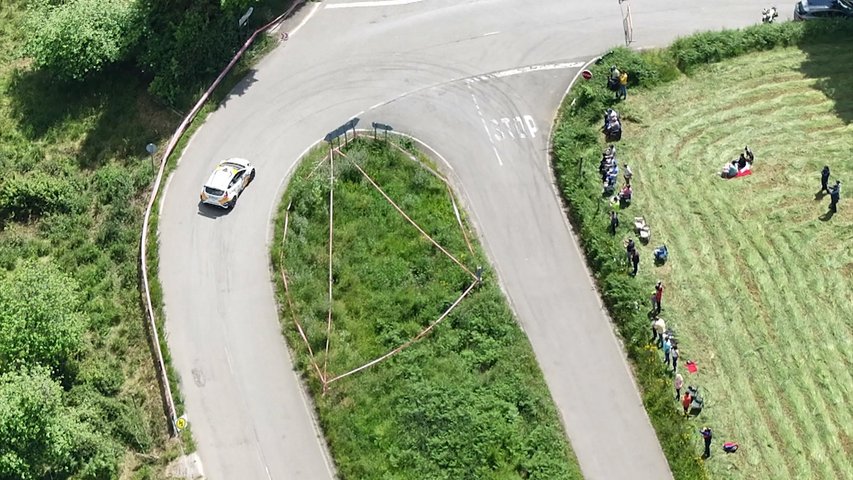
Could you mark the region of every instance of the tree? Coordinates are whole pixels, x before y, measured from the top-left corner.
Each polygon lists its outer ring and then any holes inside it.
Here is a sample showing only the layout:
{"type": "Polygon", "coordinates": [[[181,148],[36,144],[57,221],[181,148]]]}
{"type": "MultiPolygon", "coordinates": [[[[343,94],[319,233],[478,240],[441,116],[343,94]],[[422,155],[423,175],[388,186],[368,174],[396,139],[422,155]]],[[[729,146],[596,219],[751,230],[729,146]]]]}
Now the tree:
{"type": "Polygon", "coordinates": [[[79,310],[80,300],[76,282],[69,276],[65,274],[51,261],[28,261],[21,263],[13,270],[0,277],[0,373],[11,370],[15,365],[29,365],[38,364],[52,368],[60,367],[72,355],[79,350],[85,321],[79,310]]]}
{"type": "Polygon", "coordinates": [[[139,13],[134,0],[72,0],[58,4],[45,0],[37,0],[31,8],[26,24],[27,39],[25,49],[26,53],[33,58],[37,67],[46,69],[61,78],[81,80],[91,73],[101,70],[106,65],[122,60],[137,43],[138,35],[135,25],[139,22],[139,13]]]}
{"type": "Polygon", "coordinates": [[[30,370],[6,373],[0,377],[0,480],[15,479],[26,480],[46,478],[65,478],[74,465],[75,437],[81,430],[71,411],[62,406],[62,387],[51,378],[49,370],[41,366],[30,370]]]}
{"type": "Polygon", "coordinates": [[[141,53],[138,59],[141,68],[152,73],[154,77],[148,90],[172,104],[184,105],[222,69],[235,52],[239,43],[239,31],[237,23],[240,14],[230,11],[238,7],[227,1],[225,6],[218,0],[140,0],[139,7],[144,19],[140,44],[141,53]]]}

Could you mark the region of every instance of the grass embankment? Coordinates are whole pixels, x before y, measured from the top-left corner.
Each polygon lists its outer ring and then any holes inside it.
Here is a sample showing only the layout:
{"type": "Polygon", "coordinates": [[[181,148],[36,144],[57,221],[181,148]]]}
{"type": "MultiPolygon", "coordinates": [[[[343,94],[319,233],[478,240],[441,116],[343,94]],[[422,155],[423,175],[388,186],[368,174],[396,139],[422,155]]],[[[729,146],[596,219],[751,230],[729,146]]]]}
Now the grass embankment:
{"type": "MultiPolygon", "coordinates": [[[[161,478],[163,466],[181,452],[177,444],[167,442],[166,422],[148,344],[138,288],[138,254],[142,212],[155,171],[143,147],[151,141],[162,147],[180,120],[179,114],[163,106],[146,92],[147,85],[130,70],[115,68],[82,84],[62,84],[31,68],[29,61],[11,53],[0,59],[0,165],[7,174],[0,182],[3,198],[25,206],[30,215],[9,217],[3,204],[0,226],[0,269],[12,269],[20,260],[51,258],[79,283],[86,326],[83,348],[61,377],[66,404],[85,412],[87,423],[111,446],[103,451],[118,451],[121,458],[104,458],[103,462],[117,464],[122,478],[161,478]]],[[[25,1],[0,1],[0,50],[16,53],[25,40],[22,29],[25,1]]],[[[259,47],[252,50],[218,91],[214,100],[219,102],[244,74],[258,54],[274,44],[264,36],[259,47]]],[[[255,19],[270,18],[287,1],[271,0],[256,8],[255,19]]],[[[173,391],[180,403],[179,392],[173,383],[173,391]]],[[[155,301],[160,296],[154,281],[155,301]]],[[[213,107],[203,110],[202,119],[213,107]]]]}
{"type": "Polygon", "coordinates": [[[531,348],[513,318],[494,278],[487,271],[483,282],[430,335],[391,359],[334,383],[326,395],[308,360],[307,350],[290,319],[294,312],[303,323],[320,368],[327,362],[330,376],[348,371],[400,345],[436,319],[473,282],[471,277],[419,234],[349,162],[356,161],[411,218],[470,269],[487,264],[478,247],[469,252],[444,183],[401,152],[378,143],[361,140],[345,152],[349,159],[335,158],[333,267],[334,281],[333,323],[328,357],[324,354],[328,305],[328,239],[329,161],[318,162],[326,152],[316,149],[302,163],[293,176],[279,211],[272,260],[278,273],[283,255],[295,312],[290,311],[280,280],[278,286],[283,328],[315,398],[320,419],[342,479],[413,478],[445,478],[462,479],[509,478],[554,479],[581,478],[531,348]],[[282,252],[284,212],[292,200],[288,229],[282,252]]]}
{"type": "Polygon", "coordinates": [[[754,478],[853,478],[853,422],[845,400],[853,390],[853,323],[853,256],[848,245],[853,236],[853,214],[843,199],[837,215],[826,216],[829,197],[818,195],[820,167],[830,164],[834,179],[848,180],[853,174],[851,113],[853,109],[853,53],[843,46],[853,35],[844,25],[828,44],[823,36],[802,35],[803,25],[783,25],[764,30],[754,29],[739,38],[770,38],[763,50],[777,44],[799,45],[739,57],[719,64],[701,65],[707,61],[735,55],[706,55],[716,45],[736,44],[733,33],[705,34],[676,44],[670,51],[637,54],[619,51],[595,67],[600,79],[611,63],[623,65],[654,87],[630,89],[628,99],[616,107],[626,119],[617,157],[634,169],[634,203],[620,215],[624,223],[615,238],[610,238],[598,167],[603,139],[592,131],[601,125],[597,112],[586,112],[587,120],[581,118],[584,100],[599,110],[609,103],[601,85],[588,84],[575,91],[576,107],[565,109],[555,137],[556,169],[593,268],[598,270],[606,299],[627,341],[644,389],[644,399],[677,478],[754,478]],[[671,376],[663,371],[659,353],[644,347],[648,340],[647,299],[657,278],[667,284],[662,315],[678,335],[683,362],[695,359],[700,371],[692,376],[682,369],[686,383],[700,385],[707,404],[699,419],[677,419],[678,406],[672,399],[671,376]],[[637,280],[624,279],[622,240],[630,235],[631,218],[644,215],[652,227],[652,242],[641,249],[642,263],[637,280]],[[753,176],[725,181],[719,177],[720,167],[748,144],[757,155],[753,176]],[[715,431],[714,455],[702,465],[697,459],[702,447],[698,428],[709,424],[715,431]],[[653,267],[651,249],[660,244],[668,245],[671,259],[664,267],[653,267]],[[734,455],[723,454],[719,446],[726,441],[737,441],[742,448],[734,455]],[[689,78],[680,74],[678,65],[691,72],[689,78]]]}
{"type": "Polygon", "coordinates": [[[653,273],[668,283],[666,317],[681,336],[683,351],[700,364],[701,371],[688,380],[702,386],[709,405],[700,422],[714,425],[719,439],[738,441],[744,449],[734,456],[719,456],[706,463],[716,478],[853,478],[853,412],[843,401],[853,392],[853,322],[853,254],[848,246],[853,238],[853,212],[848,199],[830,220],[825,215],[829,198],[814,193],[819,189],[819,172],[824,164],[830,165],[836,179],[853,180],[853,128],[835,110],[852,111],[851,80],[845,89],[847,100],[830,99],[816,86],[823,79],[809,77],[800,70],[812,57],[831,58],[835,75],[853,78],[853,52],[837,45],[805,52],[792,48],[748,56],[699,70],[691,78],[633,96],[623,110],[640,122],[631,126],[620,148],[620,157],[630,162],[636,173],[637,200],[628,211],[645,213],[655,231],[654,244],[667,243],[673,254],[673,262],[653,273]],[[754,175],[725,182],[717,174],[721,165],[747,143],[757,155],[754,175]]]}

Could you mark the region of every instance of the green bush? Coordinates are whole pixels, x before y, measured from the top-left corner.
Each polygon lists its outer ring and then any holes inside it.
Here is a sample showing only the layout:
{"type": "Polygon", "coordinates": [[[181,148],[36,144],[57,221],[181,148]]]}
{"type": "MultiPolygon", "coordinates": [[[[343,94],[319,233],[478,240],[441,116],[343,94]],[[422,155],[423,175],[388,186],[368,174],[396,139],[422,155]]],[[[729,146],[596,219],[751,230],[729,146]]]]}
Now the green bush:
{"type": "Polygon", "coordinates": [[[39,172],[31,172],[26,174],[13,174],[0,183],[0,223],[11,220],[24,221],[53,212],[65,213],[75,210],[79,205],[80,200],[76,197],[81,193],[71,181],[61,177],[52,176],[39,172]]]}
{"type": "Polygon", "coordinates": [[[12,271],[0,277],[0,371],[6,371],[17,365],[41,365],[53,369],[59,368],[80,349],[84,322],[80,309],[80,297],[77,284],[71,277],[61,272],[52,261],[28,261],[20,264],[12,271]]]}
{"type": "Polygon", "coordinates": [[[853,35],[853,23],[845,20],[824,20],[817,22],[784,22],[765,25],[763,24],[751,26],[741,30],[726,30],[714,32],[704,32],[677,39],[668,49],[675,61],[675,65],[682,71],[688,73],[696,66],[720,61],[747,53],[800,44],[802,42],[818,43],[840,41],[853,35]]]}
{"type": "Polygon", "coordinates": [[[219,0],[204,0],[200,1],[142,0],[142,6],[146,22],[143,26],[143,50],[139,60],[143,69],[153,73],[153,79],[149,87],[151,92],[173,104],[189,104],[192,95],[222,69],[235,52],[239,39],[239,34],[236,17],[222,10],[219,0]]]}
{"type": "Polygon", "coordinates": [[[130,0],[73,0],[58,3],[45,0],[33,1],[26,25],[27,38],[25,52],[34,58],[36,66],[43,68],[62,78],[80,80],[112,63],[124,59],[136,42],[139,18],[134,2],[130,0]]]}

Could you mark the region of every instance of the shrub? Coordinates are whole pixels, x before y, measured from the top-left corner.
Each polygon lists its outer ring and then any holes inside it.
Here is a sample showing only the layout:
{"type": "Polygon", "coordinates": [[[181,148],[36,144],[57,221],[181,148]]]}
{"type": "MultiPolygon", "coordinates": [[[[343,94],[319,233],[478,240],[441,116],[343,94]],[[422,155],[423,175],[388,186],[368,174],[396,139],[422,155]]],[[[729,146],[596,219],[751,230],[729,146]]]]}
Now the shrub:
{"type": "Polygon", "coordinates": [[[25,29],[28,35],[25,48],[26,53],[34,58],[36,65],[62,78],[80,80],[110,64],[125,58],[129,50],[136,42],[138,12],[135,8],[135,2],[127,0],[74,0],[56,3],[45,0],[38,0],[32,5],[25,29]]]}
{"type": "Polygon", "coordinates": [[[76,196],[81,192],[67,179],[38,172],[31,172],[26,174],[13,174],[0,184],[0,222],[11,220],[25,221],[48,213],[56,212],[63,213],[75,210],[78,205],[78,200],[76,196]]]}
{"type": "Polygon", "coordinates": [[[51,368],[58,368],[73,354],[79,350],[84,326],[83,318],[79,312],[80,300],[76,282],[69,276],[61,272],[52,261],[27,261],[20,264],[12,271],[0,278],[0,368],[6,370],[15,365],[33,365],[38,364],[51,368]]]}
{"type": "Polygon", "coordinates": [[[199,1],[143,0],[141,3],[146,21],[144,25],[142,52],[139,61],[143,69],[152,72],[154,76],[149,88],[152,93],[174,104],[189,103],[190,95],[204,86],[204,82],[220,71],[235,52],[239,39],[239,33],[235,16],[223,12],[219,0],[205,0],[199,1]]]}

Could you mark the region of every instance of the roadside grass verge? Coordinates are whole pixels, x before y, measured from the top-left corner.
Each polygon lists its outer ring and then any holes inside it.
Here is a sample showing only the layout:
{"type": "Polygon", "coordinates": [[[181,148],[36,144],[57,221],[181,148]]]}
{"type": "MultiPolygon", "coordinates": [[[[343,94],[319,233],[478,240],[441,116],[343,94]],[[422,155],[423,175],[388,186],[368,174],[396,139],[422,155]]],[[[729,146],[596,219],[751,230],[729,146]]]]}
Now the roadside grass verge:
{"type": "Polygon", "coordinates": [[[816,194],[821,166],[830,164],[834,178],[846,182],[853,174],[851,132],[853,53],[843,47],[853,36],[850,27],[843,23],[803,22],[727,32],[705,33],[678,40],[667,50],[638,53],[618,49],[593,67],[595,81],[578,84],[566,99],[554,137],[554,168],[573,221],[609,309],[626,342],[648,411],[676,478],[853,478],[851,412],[843,403],[853,390],[850,368],[853,360],[853,292],[853,255],[848,247],[853,235],[853,215],[841,200],[838,215],[826,215],[829,197],[816,194]],[[699,386],[707,402],[699,419],[683,420],[659,352],[649,346],[648,299],[657,278],[666,284],[662,316],[677,333],[682,357],[680,367],[686,383],[699,386]],[[625,117],[624,134],[617,147],[620,164],[629,163],[634,173],[634,204],[619,213],[623,224],[615,236],[609,235],[606,199],[602,199],[598,162],[606,145],[599,131],[603,109],[612,104],[625,117]],[[652,229],[652,242],[640,248],[642,260],[638,278],[630,279],[625,272],[623,240],[633,235],[633,216],[645,216],[652,229]],[[602,81],[611,63],[627,70],[635,82],[626,101],[615,105],[602,81]],[[718,177],[723,163],[734,158],[746,144],[757,154],[753,175],[728,181],[718,177]],[[700,461],[701,443],[697,430],[707,424],[715,430],[712,458],[700,461]],[[664,266],[653,266],[652,248],[666,243],[671,256],[664,266]],[[727,440],[740,443],[738,454],[725,455],[719,446],[727,440]],[[697,374],[687,374],[682,365],[691,358],[700,366],[697,374]]]}
{"type": "Polygon", "coordinates": [[[330,375],[342,373],[399,346],[437,318],[474,280],[417,232],[349,162],[357,162],[412,219],[471,270],[488,263],[477,245],[469,252],[444,183],[398,150],[370,140],[359,140],[344,151],[349,159],[335,157],[332,331],[328,358],[324,355],[328,307],[329,167],[326,148],[319,147],[307,155],[293,174],[279,210],[271,256],[276,277],[283,331],[314,397],[321,423],[342,479],[419,478],[483,479],[490,478],[566,479],[582,478],[528,341],[518,327],[495,281],[487,270],[483,281],[455,310],[424,339],[386,361],[331,384],[326,394],[308,360],[307,348],[294,327],[292,315],[299,317],[320,366],[327,362],[330,375]],[[291,311],[279,273],[284,266],[294,307],[291,311]],[[285,213],[290,203],[287,237],[283,239],[285,213]]]}

